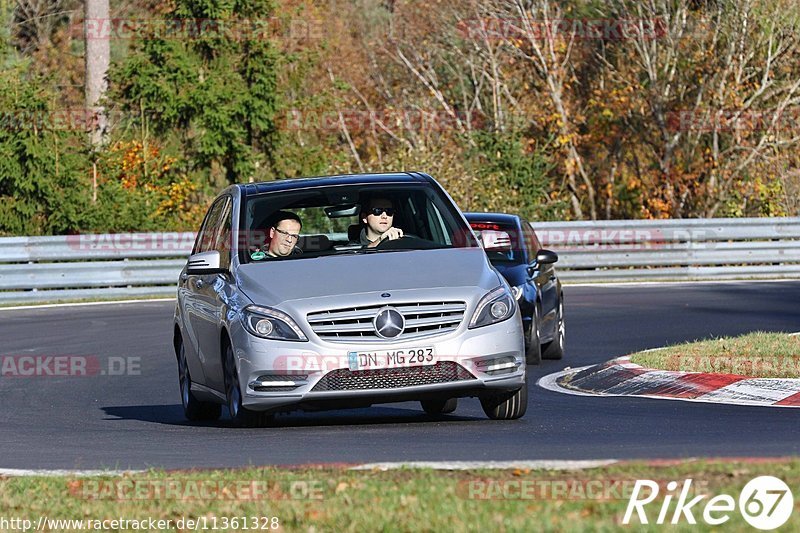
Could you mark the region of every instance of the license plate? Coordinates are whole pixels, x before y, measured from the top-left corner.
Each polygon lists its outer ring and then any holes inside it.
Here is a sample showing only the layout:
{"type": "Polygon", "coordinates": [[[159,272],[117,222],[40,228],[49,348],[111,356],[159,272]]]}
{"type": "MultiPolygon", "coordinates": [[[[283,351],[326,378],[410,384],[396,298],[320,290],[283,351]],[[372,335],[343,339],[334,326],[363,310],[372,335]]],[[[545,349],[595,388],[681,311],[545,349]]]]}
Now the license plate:
{"type": "Polygon", "coordinates": [[[435,365],[437,361],[432,347],[414,348],[383,351],[359,352],[349,352],[348,357],[349,369],[352,371],[380,369],[425,366],[435,365]]]}

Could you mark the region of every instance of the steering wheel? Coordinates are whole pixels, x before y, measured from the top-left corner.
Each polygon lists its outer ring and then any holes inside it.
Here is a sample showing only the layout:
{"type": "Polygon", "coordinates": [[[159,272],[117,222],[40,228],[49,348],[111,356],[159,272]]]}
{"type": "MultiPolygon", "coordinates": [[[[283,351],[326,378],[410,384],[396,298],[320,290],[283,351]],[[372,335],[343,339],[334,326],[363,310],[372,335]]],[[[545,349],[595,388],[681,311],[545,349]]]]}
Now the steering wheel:
{"type": "Polygon", "coordinates": [[[429,240],[421,238],[417,235],[406,233],[404,236],[398,239],[381,241],[375,248],[385,250],[423,249],[428,249],[439,248],[440,246],[429,240]]]}

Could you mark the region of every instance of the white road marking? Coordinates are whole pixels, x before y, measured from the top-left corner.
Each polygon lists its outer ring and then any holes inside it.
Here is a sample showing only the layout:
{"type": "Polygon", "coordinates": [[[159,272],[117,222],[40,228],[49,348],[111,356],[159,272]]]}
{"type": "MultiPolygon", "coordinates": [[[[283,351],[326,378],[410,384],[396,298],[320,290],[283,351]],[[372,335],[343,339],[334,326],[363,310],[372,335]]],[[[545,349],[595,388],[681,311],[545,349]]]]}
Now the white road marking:
{"type": "Polygon", "coordinates": [[[118,304],[141,303],[145,303],[175,301],[175,298],[154,298],[152,299],[141,299],[119,300],[110,300],[106,301],[90,302],[60,303],[56,304],[35,304],[19,306],[5,307],[0,307],[0,311],[15,310],[41,309],[67,307],[80,306],[92,306],[118,304]]]}
{"type": "Polygon", "coordinates": [[[426,468],[438,470],[464,470],[489,469],[575,470],[604,467],[620,461],[612,459],[603,459],[601,460],[565,460],[503,461],[425,461],[369,463],[349,468],[352,470],[389,470],[405,468],[426,468]]]}
{"type": "Polygon", "coordinates": [[[71,470],[55,469],[51,470],[45,469],[16,469],[0,468],[0,477],[38,476],[45,477],[63,477],[70,476],[81,477],[104,476],[118,476],[126,474],[139,473],[145,472],[145,470],[71,470]]]}

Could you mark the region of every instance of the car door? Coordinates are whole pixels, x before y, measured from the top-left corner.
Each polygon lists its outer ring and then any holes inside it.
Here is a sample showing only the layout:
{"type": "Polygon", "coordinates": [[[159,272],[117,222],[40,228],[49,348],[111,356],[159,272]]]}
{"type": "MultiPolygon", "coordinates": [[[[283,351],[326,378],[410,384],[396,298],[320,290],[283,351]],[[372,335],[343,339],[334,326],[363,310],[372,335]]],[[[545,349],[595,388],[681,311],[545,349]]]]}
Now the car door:
{"type": "MultiPolygon", "coordinates": [[[[185,319],[187,338],[195,356],[189,360],[190,370],[196,381],[198,376],[203,376],[203,384],[216,389],[214,373],[218,371],[219,357],[218,339],[219,310],[215,302],[215,294],[221,279],[220,275],[190,275],[184,272],[181,277],[181,292],[183,296],[182,307],[185,319]],[[199,364],[200,368],[192,368],[192,363],[199,364]]],[[[227,226],[230,233],[230,225],[225,223],[225,217],[230,218],[230,197],[226,196],[218,199],[211,207],[191,253],[205,252],[218,249],[221,234],[227,226]]],[[[230,259],[229,252],[225,266],[229,266],[230,259]]],[[[225,256],[221,253],[221,263],[225,263],[225,256]]]]}
{"type": "MultiPolygon", "coordinates": [[[[224,383],[220,339],[223,315],[226,311],[225,294],[229,292],[228,285],[232,277],[227,273],[196,276],[195,288],[196,308],[196,333],[198,338],[199,356],[202,362],[206,379],[206,385],[219,391],[224,391],[224,383]]],[[[220,255],[220,268],[230,269],[231,253],[232,202],[231,197],[223,197],[220,214],[214,227],[209,251],[218,251],[220,255]]]]}
{"type": "Polygon", "coordinates": [[[536,259],[537,252],[542,248],[537,236],[527,220],[520,218],[523,237],[528,254],[527,259],[532,280],[536,285],[541,299],[541,316],[540,335],[545,339],[551,339],[554,332],[558,301],[558,292],[557,281],[554,266],[550,264],[539,265],[536,259]]]}

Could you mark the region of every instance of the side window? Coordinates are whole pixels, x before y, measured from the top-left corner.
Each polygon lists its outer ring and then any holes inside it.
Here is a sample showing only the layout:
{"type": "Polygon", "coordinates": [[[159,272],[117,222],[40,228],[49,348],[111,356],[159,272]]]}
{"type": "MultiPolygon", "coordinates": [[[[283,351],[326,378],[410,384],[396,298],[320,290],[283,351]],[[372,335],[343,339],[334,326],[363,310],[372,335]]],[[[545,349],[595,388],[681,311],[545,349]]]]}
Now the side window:
{"type": "Polygon", "coordinates": [[[220,251],[220,266],[223,268],[229,268],[230,264],[232,239],[231,235],[232,223],[232,203],[230,197],[226,197],[220,212],[219,222],[214,237],[214,242],[212,250],[220,251]]]}
{"type": "Polygon", "coordinates": [[[521,219],[521,224],[523,229],[523,233],[528,251],[530,262],[534,259],[539,250],[542,248],[537,236],[528,221],[524,219],[521,219]]]}
{"type": "Polygon", "coordinates": [[[209,251],[213,249],[215,233],[218,227],[221,214],[225,199],[221,198],[216,201],[211,207],[207,213],[200,231],[197,236],[194,246],[192,250],[192,254],[209,251]]]}
{"type": "Polygon", "coordinates": [[[446,226],[439,210],[435,204],[429,201],[427,213],[431,236],[434,241],[440,244],[452,245],[452,241],[448,232],[446,226]]]}

